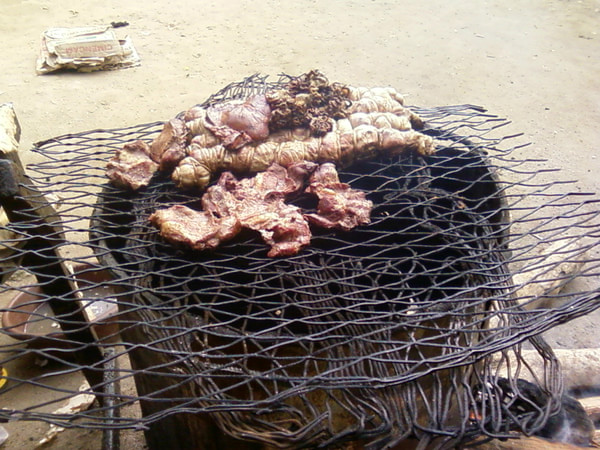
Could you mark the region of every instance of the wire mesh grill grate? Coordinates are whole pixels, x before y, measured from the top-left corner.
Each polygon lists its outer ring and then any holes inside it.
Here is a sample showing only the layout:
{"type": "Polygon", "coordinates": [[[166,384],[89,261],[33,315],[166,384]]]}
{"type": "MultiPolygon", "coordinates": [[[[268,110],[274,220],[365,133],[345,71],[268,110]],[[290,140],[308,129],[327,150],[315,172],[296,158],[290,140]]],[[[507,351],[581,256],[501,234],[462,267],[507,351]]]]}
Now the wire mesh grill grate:
{"type": "MultiPolygon", "coordinates": [[[[214,426],[230,437],[278,446],[309,448],[359,441],[373,448],[394,444],[411,435],[425,442],[438,438],[444,446],[483,435],[501,436],[538,430],[557,409],[562,390],[557,362],[540,333],[598,308],[598,289],[581,282],[561,307],[543,310],[525,310],[520,304],[536,301],[542,294],[527,294],[525,286],[543,285],[553,276],[550,265],[525,284],[516,281],[542,261],[543,249],[550,245],[567,260],[587,259],[582,279],[598,280],[598,209],[594,195],[574,192],[575,183],[547,180],[543,162],[527,159],[525,146],[513,144],[517,137],[500,133],[507,122],[469,104],[449,107],[415,109],[426,122],[425,132],[437,138],[439,151],[433,156],[404,155],[365,163],[340,171],[341,180],[367,192],[374,205],[371,225],[347,232],[315,231],[310,246],[294,257],[266,258],[266,246],[248,232],[212,251],[192,253],[164,243],[146,219],[156,208],[174,204],[198,205],[198,196],[176,191],[171,181],[158,175],[147,189],[133,195],[106,184],[105,163],[122,144],[138,139],[151,141],[163,127],[160,122],[113,130],[96,130],[53,138],[35,146],[44,161],[28,168],[28,173],[61,215],[54,224],[65,233],[46,236],[75,275],[64,280],[80,282],[67,296],[107,310],[118,304],[109,324],[120,326],[120,333],[105,323],[68,323],[61,316],[48,326],[63,325],[53,336],[17,336],[15,329],[3,328],[22,340],[1,346],[3,366],[16,366],[21,358],[42,355],[60,365],[51,377],[103,368],[84,366],[72,354],[98,344],[106,362],[128,357],[130,362],[113,369],[120,384],[135,381],[137,390],[129,394],[103,391],[114,379],[92,387],[105,401],[75,415],[54,415],[52,405],[77,393],[63,388],[43,374],[29,378],[16,374],[1,395],[15,398],[22,389],[33,388],[54,393],[48,402],[1,410],[0,417],[90,428],[149,428],[159,433],[184,423],[194,430],[214,426]],[[503,379],[511,380],[512,389],[520,396],[515,380],[529,373],[549,396],[539,407],[517,415],[498,393],[503,379]],[[531,373],[520,352],[523,345],[532,346],[546,365],[545,373],[531,373]],[[98,342],[78,343],[73,330],[92,326],[98,342]],[[127,408],[140,401],[143,415],[127,415],[127,408]],[[116,406],[125,412],[118,416],[102,414],[116,406]],[[575,253],[566,247],[575,239],[579,244],[575,253]]],[[[5,227],[15,236],[2,244],[3,298],[19,292],[34,310],[54,295],[40,268],[23,265],[32,234],[26,225],[5,227]]],[[[212,96],[205,105],[273,86],[261,77],[251,77],[212,96]]],[[[554,281],[553,290],[572,281],[567,275],[554,281]]],[[[307,211],[316,206],[302,197],[296,203],[307,211]]],[[[33,311],[38,323],[49,320],[43,313],[33,311]]]]}

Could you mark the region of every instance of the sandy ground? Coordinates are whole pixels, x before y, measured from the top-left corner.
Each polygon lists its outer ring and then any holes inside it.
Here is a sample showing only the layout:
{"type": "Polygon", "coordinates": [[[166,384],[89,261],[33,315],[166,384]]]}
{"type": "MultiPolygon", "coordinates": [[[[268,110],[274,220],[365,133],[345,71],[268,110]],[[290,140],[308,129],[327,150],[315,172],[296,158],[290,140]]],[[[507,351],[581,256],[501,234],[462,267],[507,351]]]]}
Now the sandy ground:
{"type": "MultiPolygon", "coordinates": [[[[512,121],[507,134],[522,132],[530,156],[547,158],[549,167],[562,168],[562,178],[577,180],[580,191],[597,191],[600,168],[600,0],[535,0],[391,1],[379,0],[298,0],[293,2],[230,0],[226,2],[149,0],[141,2],[74,0],[1,0],[0,7],[1,54],[0,103],[13,102],[23,129],[21,142],[26,162],[34,159],[27,151],[33,143],[57,135],[99,128],[112,128],[167,119],[205,98],[227,84],[257,72],[265,74],[299,74],[317,67],[331,79],[367,86],[391,85],[406,94],[408,103],[424,107],[468,103],[483,105],[491,112],[512,121]],[[42,31],[48,28],[107,24],[113,21],[127,21],[131,25],[117,32],[130,35],[143,63],[138,68],[88,74],[67,73],[39,76],[34,71],[42,31]]],[[[564,348],[597,347],[597,313],[548,336],[553,345],[564,348]]],[[[7,424],[11,435],[4,448],[33,448],[46,425],[7,424]]],[[[50,448],[89,449],[101,448],[99,432],[65,431],[50,448]]],[[[123,449],[143,446],[138,434],[125,432],[123,449]]]]}

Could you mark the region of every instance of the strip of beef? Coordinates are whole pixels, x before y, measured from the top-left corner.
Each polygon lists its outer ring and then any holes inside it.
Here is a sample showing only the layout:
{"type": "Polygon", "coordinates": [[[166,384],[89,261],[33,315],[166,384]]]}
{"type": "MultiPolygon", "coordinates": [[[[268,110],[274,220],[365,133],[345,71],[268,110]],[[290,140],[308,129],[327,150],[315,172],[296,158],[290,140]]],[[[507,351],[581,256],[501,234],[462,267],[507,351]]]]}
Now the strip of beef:
{"type": "Polygon", "coordinates": [[[334,228],[348,231],[358,226],[370,223],[370,214],[373,205],[371,201],[367,200],[364,192],[353,189],[346,183],[341,183],[334,165],[329,162],[321,165],[314,171],[309,180],[309,185],[305,191],[317,195],[319,199],[316,214],[306,214],[305,216],[311,224],[328,229],[334,228]]]}
{"type": "Polygon", "coordinates": [[[222,217],[217,217],[205,211],[198,211],[182,205],[175,205],[169,208],[157,210],[148,218],[160,231],[161,236],[171,243],[188,247],[194,250],[200,250],[216,248],[224,241],[231,239],[242,229],[236,216],[222,217]]]}
{"type": "Polygon", "coordinates": [[[137,190],[148,185],[155,172],[158,170],[158,164],[153,161],[150,155],[150,148],[144,141],[138,140],[131,143],[125,144],[122,149],[118,149],[113,157],[108,161],[106,173],[113,185],[128,190],[137,190]]]}
{"type": "Polygon", "coordinates": [[[308,174],[317,164],[305,163],[290,171],[279,165],[275,164],[264,171],[251,178],[236,179],[230,172],[224,172],[216,184],[210,187],[202,198],[203,209],[219,217],[237,217],[242,227],[258,231],[265,242],[271,247],[267,255],[271,257],[295,255],[300,249],[310,243],[311,234],[309,226],[298,207],[285,203],[285,197],[301,189],[308,174]]]}

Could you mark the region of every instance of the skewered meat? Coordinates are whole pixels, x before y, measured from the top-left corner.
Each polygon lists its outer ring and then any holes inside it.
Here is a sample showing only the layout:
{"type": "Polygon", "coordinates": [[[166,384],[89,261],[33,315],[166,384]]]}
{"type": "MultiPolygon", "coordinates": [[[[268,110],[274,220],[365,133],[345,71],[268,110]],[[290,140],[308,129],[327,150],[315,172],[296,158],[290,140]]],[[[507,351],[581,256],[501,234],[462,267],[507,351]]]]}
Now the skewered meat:
{"type": "Polygon", "coordinates": [[[367,200],[364,192],[352,189],[345,183],[341,183],[334,165],[330,163],[321,165],[311,176],[306,192],[317,195],[319,199],[316,214],[305,214],[310,223],[325,228],[334,228],[348,231],[358,226],[370,223],[370,213],[373,205],[371,201],[367,200]]]}
{"type": "Polygon", "coordinates": [[[250,173],[264,170],[274,162],[287,167],[293,163],[304,160],[318,162],[337,162],[344,168],[356,161],[373,158],[381,154],[394,155],[406,151],[414,151],[425,155],[433,153],[433,141],[430,137],[411,130],[402,131],[391,128],[378,128],[372,125],[362,124],[354,127],[349,119],[339,119],[333,130],[322,137],[309,136],[304,138],[301,132],[296,132],[292,135],[302,137],[290,140],[291,134],[287,132],[276,132],[263,142],[247,145],[236,152],[230,152],[221,145],[205,148],[192,145],[188,149],[189,156],[184,158],[172,174],[172,178],[178,187],[186,189],[197,188],[203,189],[210,181],[211,175],[222,170],[230,170],[237,173],[250,173]]]}
{"type": "Polygon", "coordinates": [[[135,190],[148,185],[155,172],[158,170],[158,164],[153,161],[150,155],[150,148],[144,141],[138,140],[131,143],[125,144],[123,148],[117,150],[115,154],[109,161],[107,165],[107,175],[114,185],[121,188],[129,190],[135,190]]]}

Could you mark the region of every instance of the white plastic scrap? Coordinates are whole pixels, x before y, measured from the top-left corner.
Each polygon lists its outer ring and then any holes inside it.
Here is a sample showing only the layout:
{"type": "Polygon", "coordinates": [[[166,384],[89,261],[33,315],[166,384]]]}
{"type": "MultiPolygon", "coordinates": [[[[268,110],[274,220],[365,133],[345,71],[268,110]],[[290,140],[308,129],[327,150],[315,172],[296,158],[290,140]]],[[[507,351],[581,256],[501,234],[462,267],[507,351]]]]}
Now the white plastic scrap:
{"type": "Polygon", "coordinates": [[[0,445],[4,444],[7,440],[9,436],[9,435],[5,428],[4,427],[0,425],[0,445]]]}
{"type": "MultiPolygon", "coordinates": [[[[64,405],[53,412],[55,414],[74,414],[88,409],[95,399],[95,395],[87,393],[80,393],[68,399],[64,405]]],[[[55,439],[58,434],[65,429],[54,424],[51,424],[48,430],[44,436],[38,443],[37,447],[42,446],[55,439]]],[[[85,391],[89,391],[89,385],[86,381],[79,389],[80,392],[85,391]]]]}

